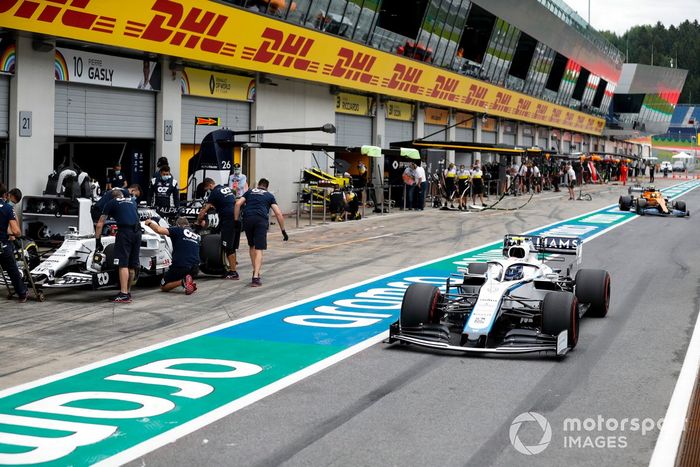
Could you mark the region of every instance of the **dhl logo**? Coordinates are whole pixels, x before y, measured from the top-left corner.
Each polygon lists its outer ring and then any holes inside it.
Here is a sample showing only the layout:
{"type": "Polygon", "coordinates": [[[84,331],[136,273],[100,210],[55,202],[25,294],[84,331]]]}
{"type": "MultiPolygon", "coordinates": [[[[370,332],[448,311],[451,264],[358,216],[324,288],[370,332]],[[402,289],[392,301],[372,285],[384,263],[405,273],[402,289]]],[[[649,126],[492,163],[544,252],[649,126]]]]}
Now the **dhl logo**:
{"type": "Polygon", "coordinates": [[[552,112],[552,114],[550,118],[550,121],[555,122],[559,122],[561,118],[561,113],[563,112],[559,109],[553,109],[552,112]]]}
{"type": "Polygon", "coordinates": [[[494,104],[493,109],[499,111],[510,112],[510,106],[509,106],[512,96],[508,94],[502,92],[498,92],[496,96],[494,104]]]}
{"type": "Polygon", "coordinates": [[[485,99],[488,92],[488,88],[476,84],[472,84],[469,89],[467,94],[462,100],[464,104],[480,107],[486,108],[487,106],[485,99]]]}
{"type": "Polygon", "coordinates": [[[453,102],[458,100],[459,96],[455,92],[459,83],[458,79],[452,78],[448,78],[439,74],[436,79],[435,85],[430,93],[430,97],[453,102]]]}
{"type": "Polygon", "coordinates": [[[236,45],[216,39],[229,17],[193,7],[186,11],[185,7],[178,2],[171,0],[156,0],[151,9],[155,14],[148,24],[127,20],[123,35],[162,43],[166,42],[175,46],[183,46],[190,49],[199,48],[200,51],[228,56],[235,56],[236,45]]]}
{"type": "Polygon", "coordinates": [[[345,47],[341,47],[338,53],[338,59],[334,66],[329,64],[324,66],[323,74],[331,76],[360,82],[373,85],[377,85],[379,78],[370,73],[376,61],[377,57],[369,54],[354,51],[345,47]]]}
{"type": "Polygon", "coordinates": [[[262,63],[271,63],[277,66],[282,66],[287,68],[291,67],[298,70],[316,73],[320,64],[305,58],[309,52],[315,41],[300,35],[292,34],[287,35],[282,31],[268,27],[263,32],[261,36],[263,40],[262,44],[256,49],[251,47],[244,47],[242,58],[262,63]]]}
{"type": "Polygon", "coordinates": [[[0,0],[0,15],[14,10],[12,15],[16,17],[30,20],[51,23],[58,21],[65,26],[111,34],[115,31],[116,18],[102,16],[84,11],[88,6],[91,0],[44,0],[43,2],[27,0],[0,0]]]}
{"type": "Polygon", "coordinates": [[[423,74],[423,70],[404,65],[405,64],[397,63],[394,68],[392,78],[383,80],[382,86],[387,88],[407,92],[418,95],[423,95],[424,91],[424,87],[417,84],[423,74]]]}
{"type": "Polygon", "coordinates": [[[571,112],[566,112],[564,122],[567,123],[572,123],[574,118],[574,114],[571,112]]]}
{"type": "Polygon", "coordinates": [[[549,107],[548,105],[544,104],[537,104],[535,111],[535,117],[538,118],[538,117],[543,118],[546,114],[549,107]]]}
{"type": "Polygon", "coordinates": [[[529,116],[530,112],[530,108],[532,103],[530,100],[523,98],[519,98],[514,112],[516,115],[525,116],[529,116]]]}

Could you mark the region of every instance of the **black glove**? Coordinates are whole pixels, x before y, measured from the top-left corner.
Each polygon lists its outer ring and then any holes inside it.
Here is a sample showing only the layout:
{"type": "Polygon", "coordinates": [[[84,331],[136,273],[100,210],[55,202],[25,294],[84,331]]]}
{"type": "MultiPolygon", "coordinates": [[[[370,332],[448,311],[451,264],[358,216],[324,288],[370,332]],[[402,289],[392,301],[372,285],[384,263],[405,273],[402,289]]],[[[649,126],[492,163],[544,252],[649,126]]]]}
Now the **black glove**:
{"type": "Polygon", "coordinates": [[[239,232],[242,228],[242,222],[239,220],[234,220],[234,229],[238,230],[239,232]]]}
{"type": "Polygon", "coordinates": [[[288,241],[289,239],[289,237],[285,230],[282,230],[283,240],[284,241],[288,241]]]}
{"type": "Polygon", "coordinates": [[[95,238],[95,250],[98,252],[102,252],[103,250],[103,246],[101,240],[101,238],[95,238]]]}

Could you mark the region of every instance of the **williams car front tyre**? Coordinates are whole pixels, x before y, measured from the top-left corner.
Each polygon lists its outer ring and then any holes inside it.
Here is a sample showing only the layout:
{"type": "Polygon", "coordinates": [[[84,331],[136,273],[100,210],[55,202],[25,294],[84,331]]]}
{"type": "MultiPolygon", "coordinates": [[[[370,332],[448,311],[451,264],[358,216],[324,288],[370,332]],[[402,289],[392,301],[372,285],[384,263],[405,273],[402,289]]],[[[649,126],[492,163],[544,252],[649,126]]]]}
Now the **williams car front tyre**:
{"type": "Polygon", "coordinates": [[[542,329],[544,333],[555,336],[563,331],[567,331],[568,346],[572,349],[576,346],[578,339],[579,316],[578,315],[578,303],[576,297],[573,293],[564,291],[553,291],[546,294],[542,303],[542,329]]]}
{"type": "Polygon", "coordinates": [[[434,324],[439,322],[440,318],[438,311],[438,306],[441,299],[441,294],[438,287],[427,284],[411,284],[406,291],[402,302],[399,322],[401,327],[417,327],[421,325],[434,324]]]}
{"type": "Polygon", "coordinates": [[[611,279],[609,274],[606,270],[592,269],[580,269],[575,276],[575,291],[578,301],[585,304],[590,304],[587,315],[595,317],[606,317],[609,306],[611,279]]]}

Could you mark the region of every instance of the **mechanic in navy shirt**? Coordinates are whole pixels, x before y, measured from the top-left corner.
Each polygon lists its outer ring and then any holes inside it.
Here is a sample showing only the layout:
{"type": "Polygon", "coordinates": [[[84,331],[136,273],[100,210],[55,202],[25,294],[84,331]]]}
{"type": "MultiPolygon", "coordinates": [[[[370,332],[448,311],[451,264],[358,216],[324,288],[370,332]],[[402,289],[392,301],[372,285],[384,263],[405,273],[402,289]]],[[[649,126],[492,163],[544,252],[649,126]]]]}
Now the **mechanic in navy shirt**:
{"type": "Polygon", "coordinates": [[[120,191],[125,198],[131,198],[133,202],[140,197],[142,192],[139,184],[133,184],[127,189],[123,188],[119,188],[106,191],[102,197],[91,207],[91,214],[95,222],[97,222],[102,214],[106,205],[113,197],[114,193],[120,191]]]}
{"type": "Polygon", "coordinates": [[[234,223],[234,207],[236,202],[235,193],[231,188],[224,185],[217,185],[213,179],[209,178],[205,178],[202,184],[203,188],[209,192],[208,199],[198,214],[197,222],[203,226],[207,223],[204,219],[206,214],[212,207],[216,209],[219,218],[219,222],[221,237],[221,244],[227,257],[229,266],[229,270],[222,278],[233,280],[238,280],[239,276],[236,270],[236,251],[238,248],[240,240],[240,227],[234,223]]]}
{"type": "Polygon", "coordinates": [[[263,252],[267,247],[267,234],[269,223],[269,210],[272,209],[280,227],[285,242],[289,239],[284,227],[284,217],[276,202],[275,196],[268,192],[269,181],[263,178],[258,183],[257,188],[247,191],[236,203],[234,217],[238,225],[242,221],[249,247],[250,256],[253,268],[252,287],[258,287],[262,285],[260,275],[262,264],[263,252]]]}
{"type": "Polygon", "coordinates": [[[124,175],[121,171],[121,164],[116,164],[113,169],[113,175],[107,179],[106,190],[111,190],[115,188],[127,188],[128,183],[124,175]]]}
{"type": "Polygon", "coordinates": [[[179,286],[184,287],[186,296],[196,292],[197,288],[193,278],[197,275],[200,262],[200,251],[201,237],[192,230],[187,219],[180,216],[176,221],[176,226],[167,228],[161,226],[150,218],[144,223],[158,234],[168,236],[172,239],[173,253],[172,264],[161,280],[161,291],[167,292],[179,286]]]}
{"type": "Polygon", "coordinates": [[[21,236],[21,231],[13,208],[5,199],[7,191],[6,187],[0,183],[0,267],[9,274],[12,285],[20,303],[27,302],[27,288],[24,283],[15,258],[15,252],[13,242],[10,236],[17,237],[21,236]]]}
{"type": "Polygon", "coordinates": [[[108,201],[98,222],[95,229],[95,237],[96,251],[100,252],[103,248],[101,241],[102,229],[107,218],[112,217],[117,223],[117,232],[114,247],[114,265],[118,268],[120,289],[120,293],[110,300],[116,303],[131,303],[130,285],[140,264],[139,260],[141,241],[141,229],[140,220],[136,205],[130,197],[125,197],[121,189],[112,190],[112,199],[108,201]]]}

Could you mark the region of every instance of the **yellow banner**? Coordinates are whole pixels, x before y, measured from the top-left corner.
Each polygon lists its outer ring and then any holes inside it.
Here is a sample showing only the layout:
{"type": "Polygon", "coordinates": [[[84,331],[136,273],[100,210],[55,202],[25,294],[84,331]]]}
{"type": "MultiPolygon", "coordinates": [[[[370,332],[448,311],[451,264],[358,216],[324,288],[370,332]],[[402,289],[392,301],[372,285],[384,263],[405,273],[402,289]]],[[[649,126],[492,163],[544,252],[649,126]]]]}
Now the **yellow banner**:
{"type": "Polygon", "coordinates": [[[255,101],[255,80],[254,78],[194,68],[185,67],[181,80],[181,90],[183,95],[192,95],[196,96],[239,101],[255,101]]]}
{"type": "Polygon", "coordinates": [[[392,101],[388,101],[385,105],[385,115],[387,119],[406,121],[414,121],[414,110],[415,106],[412,104],[404,102],[392,101]]]}
{"type": "Polygon", "coordinates": [[[365,116],[371,115],[371,98],[367,96],[358,95],[346,93],[339,93],[336,97],[336,113],[340,113],[365,116]]]}
{"type": "Polygon", "coordinates": [[[427,107],[425,110],[425,124],[440,125],[448,125],[449,121],[449,110],[445,109],[440,109],[427,107]]]}
{"type": "Polygon", "coordinates": [[[498,116],[592,134],[600,134],[604,127],[604,120],[497,86],[315,31],[218,3],[198,0],[85,0],[69,2],[14,0],[0,1],[0,27],[150,52],[242,69],[331,84],[339,86],[473,112],[498,116]]]}
{"type": "Polygon", "coordinates": [[[455,116],[455,122],[458,123],[456,127],[461,128],[473,129],[475,124],[475,115],[458,112],[455,116]]]}

